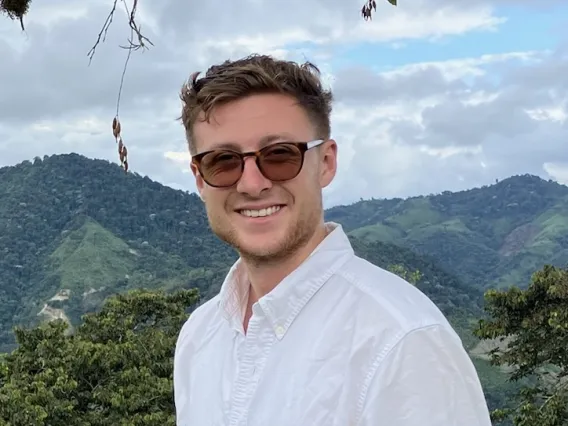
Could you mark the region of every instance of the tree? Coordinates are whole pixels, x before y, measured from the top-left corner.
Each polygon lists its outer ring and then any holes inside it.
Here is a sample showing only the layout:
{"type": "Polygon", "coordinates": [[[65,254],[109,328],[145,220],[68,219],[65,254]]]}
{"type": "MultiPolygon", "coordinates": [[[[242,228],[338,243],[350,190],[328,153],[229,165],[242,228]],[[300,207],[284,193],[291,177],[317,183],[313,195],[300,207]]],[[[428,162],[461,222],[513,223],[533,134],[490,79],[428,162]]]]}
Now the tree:
{"type": "Polygon", "coordinates": [[[512,421],[515,426],[564,426],[568,424],[568,270],[551,266],[546,266],[541,270],[535,273],[528,288],[524,290],[514,287],[506,291],[489,290],[486,294],[486,308],[489,318],[481,320],[475,334],[485,340],[492,340],[497,343],[490,353],[492,364],[512,368],[510,379],[516,381],[529,377],[531,384],[523,387],[518,396],[518,404],[514,404],[512,408],[502,408],[492,412],[493,419],[498,422],[512,421]]]}
{"type": "Polygon", "coordinates": [[[172,294],[136,290],[109,298],[100,312],[86,315],[83,322],[73,334],[67,333],[67,325],[59,320],[43,324],[36,328],[27,330],[19,328],[15,330],[19,347],[0,361],[0,425],[21,426],[81,426],[85,425],[110,426],[124,426],[175,425],[173,394],[173,353],[180,328],[188,316],[186,312],[198,299],[197,290],[183,290],[172,294]]]}
{"type": "Polygon", "coordinates": [[[418,283],[423,277],[422,273],[417,269],[412,272],[407,269],[404,265],[398,264],[389,265],[387,269],[391,272],[397,275],[413,285],[417,285],[418,283]]]}

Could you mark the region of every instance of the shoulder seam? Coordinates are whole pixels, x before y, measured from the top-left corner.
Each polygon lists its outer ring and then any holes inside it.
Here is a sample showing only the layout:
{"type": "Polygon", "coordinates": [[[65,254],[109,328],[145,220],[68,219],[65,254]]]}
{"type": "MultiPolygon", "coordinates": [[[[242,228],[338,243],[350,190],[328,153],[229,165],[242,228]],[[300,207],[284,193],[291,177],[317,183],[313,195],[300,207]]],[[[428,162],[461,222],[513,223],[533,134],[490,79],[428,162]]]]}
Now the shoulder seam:
{"type": "MultiPolygon", "coordinates": [[[[344,269],[337,270],[337,274],[344,279],[350,284],[365,294],[371,296],[370,292],[368,290],[365,285],[362,285],[358,276],[352,272],[344,269]]],[[[353,259],[349,260],[353,262],[353,259]]]]}

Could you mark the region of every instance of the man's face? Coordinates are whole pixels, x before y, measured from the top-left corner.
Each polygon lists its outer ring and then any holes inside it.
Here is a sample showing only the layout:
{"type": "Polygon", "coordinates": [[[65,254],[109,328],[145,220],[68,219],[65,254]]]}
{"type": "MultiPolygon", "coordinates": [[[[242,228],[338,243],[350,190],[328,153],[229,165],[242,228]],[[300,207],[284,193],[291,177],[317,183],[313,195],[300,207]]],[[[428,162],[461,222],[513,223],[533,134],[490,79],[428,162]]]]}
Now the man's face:
{"type": "MultiPolygon", "coordinates": [[[[236,184],[228,188],[218,188],[210,186],[203,180],[195,166],[191,166],[196,179],[197,188],[205,204],[210,224],[215,234],[238,250],[243,257],[258,261],[271,261],[285,258],[310,241],[322,220],[322,188],[330,184],[335,174],[337,147],[333,140],[328,140],[325,144],[307,151],[302,169],[295,179],[283,182],[274,182],[264,177],[257,166],[254,157],[246,157],[243,174],[236,184]],[[275,213],[262,217],[249,217],[244,210],[255,210],[273,206],[281,207],[275,213]]],[[[209,123],[198,119],[194,127],[194,136],[198,153],[230,145],[232,149],[241,152],[257,151],[267,144],[287,141],[296,142],[307,142],[315,139],[314,127],[303,109],[290,97],[279,94],[261,94],[252,96],[217,107],[211,115],[209,123]]]]}

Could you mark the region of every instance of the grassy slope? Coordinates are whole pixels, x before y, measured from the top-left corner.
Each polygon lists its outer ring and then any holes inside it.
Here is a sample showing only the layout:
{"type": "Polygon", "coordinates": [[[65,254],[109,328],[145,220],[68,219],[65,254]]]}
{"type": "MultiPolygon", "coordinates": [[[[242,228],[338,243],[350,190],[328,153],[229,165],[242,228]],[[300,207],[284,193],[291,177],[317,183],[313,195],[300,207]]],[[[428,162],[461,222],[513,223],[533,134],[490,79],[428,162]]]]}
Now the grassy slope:
{"type": "Polygon", "coordinates": [[[509,259],[503,261],[501,267],[501,274],[496,285],[502,287],[515,283],[523,282],[526,276],[541,268],[544,261],[555,264],[565,264],[568,258],[568,203],[564,200],[534,219],[532,223],[534,230],[524,246],[509,259]]]}
{"type": "Polygon", "coordinates": [[[54,267],[53,273],[58,275],[62,288],[82,292],[111,285],[132,273],[137,264],[136,253],[121,239],[102,227],[90,218],[82,227],[66,234],[59,246],[49,257],[54,267]]]}

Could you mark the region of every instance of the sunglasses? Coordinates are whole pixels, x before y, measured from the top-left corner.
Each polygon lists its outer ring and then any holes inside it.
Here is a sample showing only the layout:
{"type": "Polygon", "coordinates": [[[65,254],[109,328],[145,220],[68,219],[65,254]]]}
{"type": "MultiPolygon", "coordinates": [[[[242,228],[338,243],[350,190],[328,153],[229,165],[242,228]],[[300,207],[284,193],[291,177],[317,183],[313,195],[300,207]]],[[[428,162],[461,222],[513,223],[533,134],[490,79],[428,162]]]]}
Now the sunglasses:
{"type": "Polygon", "coordinates": [[[213,150],[200,153],[192,157],[192,161],[195,165],[204,181],[210,186],[219,188],[230,187],[236,184],[243,174],[246,157],[254,157],[257,167],[266,179],[276,182],[291,180],[299,174],[303,166],[306,151],[323,144],[326,140],[316,140],[307,142],[280,142],[269,145],[257,151],[242,153],[228,149],[213,150]]]}

